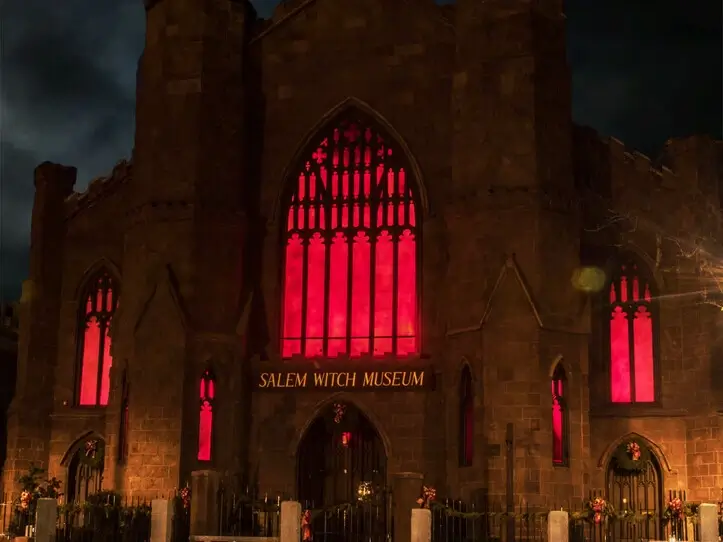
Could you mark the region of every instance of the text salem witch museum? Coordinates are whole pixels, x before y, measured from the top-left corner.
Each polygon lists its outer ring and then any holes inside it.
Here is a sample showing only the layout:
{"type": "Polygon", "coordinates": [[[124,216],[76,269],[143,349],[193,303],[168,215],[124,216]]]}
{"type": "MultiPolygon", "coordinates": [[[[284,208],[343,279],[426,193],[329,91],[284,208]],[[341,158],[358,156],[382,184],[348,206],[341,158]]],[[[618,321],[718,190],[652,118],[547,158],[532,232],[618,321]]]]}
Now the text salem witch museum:
{"type": "Polygon", "coordinates": [[[299,388],[313,389],[317,388],[338,389],[418,389],[428,387],[431,380],[424,370],[415,371],[350,371],[342,372],[320,371],[298,372],[263,372],[259,374],[257,384],[258,389],[276,389],[299,388]]]}

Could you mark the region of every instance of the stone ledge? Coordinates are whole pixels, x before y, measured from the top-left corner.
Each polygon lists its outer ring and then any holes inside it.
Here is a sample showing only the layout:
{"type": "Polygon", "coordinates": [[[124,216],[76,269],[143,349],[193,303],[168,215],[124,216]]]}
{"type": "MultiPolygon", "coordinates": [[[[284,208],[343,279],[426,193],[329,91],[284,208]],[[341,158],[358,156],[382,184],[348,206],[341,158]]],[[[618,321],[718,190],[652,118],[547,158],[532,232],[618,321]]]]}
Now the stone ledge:
{"type": "Polygon", "coordinates": [[[217,536],[195,535],[190,537],[190,542],[280,542],[280,537],[260,537],[238,536],[217,536]]]}

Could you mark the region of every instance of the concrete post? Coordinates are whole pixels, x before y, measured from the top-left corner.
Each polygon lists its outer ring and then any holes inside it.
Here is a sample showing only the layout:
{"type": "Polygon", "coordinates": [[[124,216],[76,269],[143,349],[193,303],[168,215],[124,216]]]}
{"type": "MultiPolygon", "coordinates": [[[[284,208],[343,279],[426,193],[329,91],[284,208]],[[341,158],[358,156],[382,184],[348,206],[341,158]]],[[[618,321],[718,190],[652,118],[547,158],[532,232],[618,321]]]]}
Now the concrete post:
{"type": "Polygon", "coordinates": [[[219,514],[219,493],[221,482],[220,472],[208,470],[192,471],[191,491],[190,536],[219,536],[219,526],[218,522],[219,514]]]}
{"type": "Polygon", "coordinates": [[[700,542],[718,542],[718,509],[717,505],[709,503],[702,503],[699,508],[700,534],[700,542]]]}
{"type": "Polygon", "coordinates": [[[411,510],[411,542],[431,542],[432,526],[432,517],[431,510],[427,509],[416,508],[411,510]]]}
{"type": "Polygon", "coordinates": [[[423,477],[422,473],[408,472],[396,473],[393,477],[393,503],[394,531],[392,534],[394,542],[410,542],[412,529],[411,522],[411,510],[419,507],[416,501],[419,497],[422,489],[423,477]]]}
{"type": "Polygon", "coordinates": [[[569,534],[569,519],[568,512],[562,511],[551,511],[548,516],[548,542],[568,542],[569,534]]]}
{"type": "Polygon", "coordinates": [[[150,542],[170,542],[172,537],[172,525],[174,513],[173,501],[164,499],[153,499],[151,505],[151,521],[150,542]]]}
{"type": "Polygon", "coordinates": [[[36,509],[35,530],[35,538],[36,542],[55,542],[58,515],[58,507],[57,500],[52,498],[42,498],[37,501],[36,509]]]}
{"type": "Polygon", "coordinates": [[[279,542],[299,542],[301,539],[301,526],[302,508],[300,503],[295,501],[284,501],[281,503],[280,516],[280,525],[279,542]]]}

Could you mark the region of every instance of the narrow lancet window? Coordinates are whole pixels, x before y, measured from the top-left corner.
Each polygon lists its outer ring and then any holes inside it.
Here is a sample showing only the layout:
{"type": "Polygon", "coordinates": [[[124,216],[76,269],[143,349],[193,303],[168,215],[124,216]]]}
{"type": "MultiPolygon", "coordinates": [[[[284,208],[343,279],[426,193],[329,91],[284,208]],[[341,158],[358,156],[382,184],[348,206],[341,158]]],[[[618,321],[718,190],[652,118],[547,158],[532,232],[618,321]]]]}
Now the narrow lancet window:
{"type": "Polygon", "coordinates": [[[197,457],[199,461],[210,461],[211,457],[213,434],[213,410],[215,394],[215,379],[210,371],[208,370],[204,372],[200,382],[199,396],[200,400],[199,425],[198,448],[198,453],[197,457]]]}
{"type": "Polygon", "coordinates": [[[566,377],[564,369],[559,363],[555,369],[551,382],[552,392],[552,459],[554,465],[563,466],[567,465],[568,461],[568,438],[567,407],[565,399],[566,385],[566,377]]]}
{"type": "Polygon", "coordinates": [[[474,440],[474,404],[473,385],[471,373],[469,367],[465,366],[463,370],[460,382],[459,423],[459,466],[464,467],[471,466],[473,462],[474,440]]]}

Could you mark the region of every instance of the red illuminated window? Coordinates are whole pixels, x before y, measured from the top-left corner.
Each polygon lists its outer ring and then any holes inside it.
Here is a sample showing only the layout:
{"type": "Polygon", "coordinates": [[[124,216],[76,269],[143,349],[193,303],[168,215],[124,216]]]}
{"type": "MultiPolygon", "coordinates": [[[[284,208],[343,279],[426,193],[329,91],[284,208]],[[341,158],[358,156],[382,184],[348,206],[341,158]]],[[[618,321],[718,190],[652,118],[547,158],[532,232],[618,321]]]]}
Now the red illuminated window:
{"type": "Polygon", "coordinates": [[[609,288],[609,308],[610,320],[609,325],[610,395],[612,403],[649,403],[656,401],[654,349],[655,317],[653,306],[652,286],[639,271],[636,264],[627,264],[620,267],[609,288]]]}
{"type": "Polygon", "coordinates": [[[101,272],[88,281],[83,291],[80,318],[81,323],[78,344],[79,369],[76,396],[76,403],[81,406],[107,406],[110,387],[110,369],[113,361],[110,353],[111,339],[109,333],[111,321],[118,304],[117,286],[113,278],[107,272],[101,272]]]}
{"type": "Polygon", "coordinates": [[[204,372],[200,382],[199,396],[200,400],[199,425],[198,448],[197,457],[199,461],[211,461],[213,422],[213,406],[215,395],[215,379],[210,371],[208,370],[204,372]]]}
{"type": "Polygon", "coordinates": [[[366,120],[343,120],[319,137],[298,174],[286,213],[282,347],[283,358],[296,356],[313,357],[407,356],[418,352],[417,294],[419,281],[417,248],[419,229],[412,177],[401,152],[366,120]]]}
{"type": "Polygon", "coordinates": [[[559,363],[555,369],[551,382],[552,400],[552,456],[553,464],[561,466],[567,465],[568,459],[567,410],[565,400],[566,377],[564,369],[559,363]]]}
{"type": "Polygon", "coordinates": [[[122,381],[122,394],[120,412],[119,437],[118,440],[118,463],[124,463],[128,455],[128,441],[129,419],[129,387],[127,377],[127,371],[124,370],[122,381]]]}
{"type": "Polygon", "coordinates": [[[473,461],[474,440],[473,431],[474,426],[473,422],[474,402],[472,377],[469,367],[465,365],[460,383],[459,424],[459,466],[464,467],[472,465],[473,461]]]}

